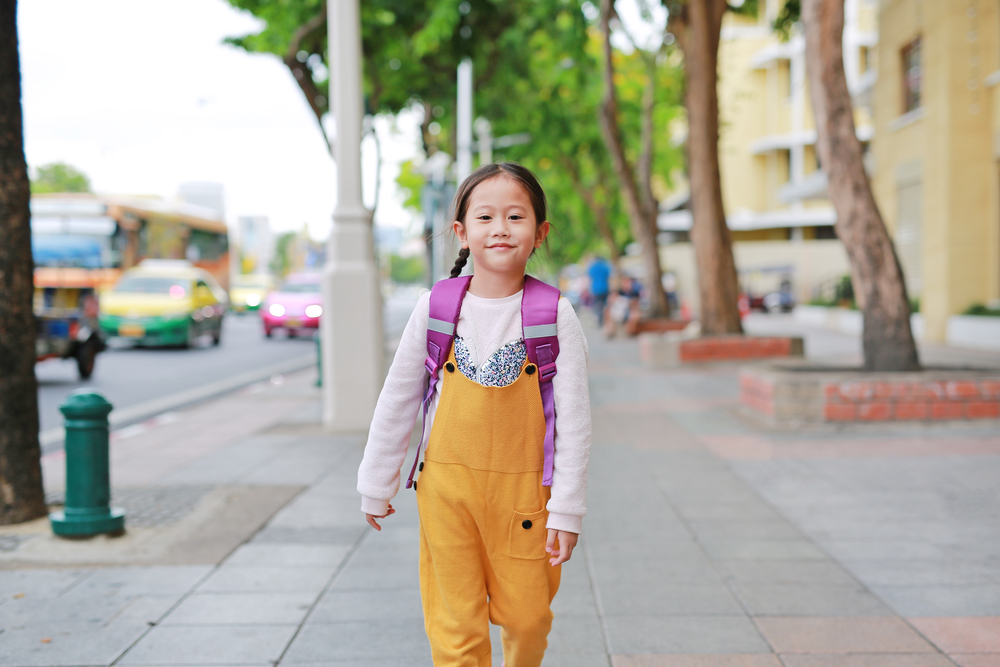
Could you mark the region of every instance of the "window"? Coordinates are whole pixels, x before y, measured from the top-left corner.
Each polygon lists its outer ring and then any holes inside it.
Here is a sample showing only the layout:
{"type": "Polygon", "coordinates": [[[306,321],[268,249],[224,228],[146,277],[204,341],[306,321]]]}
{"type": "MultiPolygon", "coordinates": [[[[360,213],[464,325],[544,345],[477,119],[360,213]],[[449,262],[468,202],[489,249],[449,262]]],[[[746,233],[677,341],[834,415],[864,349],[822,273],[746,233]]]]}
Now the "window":
{"type": "Polygon", "coordinates": [[[918,109],[921,105],[922,72],[921,61],[921,39],[917,37],[903,48],[902,57],[903,112],[907,113],[918,109]]]}

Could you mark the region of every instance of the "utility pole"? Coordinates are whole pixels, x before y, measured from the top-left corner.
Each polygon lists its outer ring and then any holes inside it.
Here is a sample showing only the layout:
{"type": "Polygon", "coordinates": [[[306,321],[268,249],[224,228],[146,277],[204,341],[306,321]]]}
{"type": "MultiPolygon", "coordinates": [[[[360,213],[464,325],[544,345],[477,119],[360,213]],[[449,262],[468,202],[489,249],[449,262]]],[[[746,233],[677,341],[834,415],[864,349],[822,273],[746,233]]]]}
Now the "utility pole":
{"type": "Polygon", "coordinates": [[[382,327],[382,302],[378,272],[374,258],[371,212],[363,206],[360,149],[362,131],[362,84],[359,0],[340,0],[329,4],[328,36],[330,49],[332,105],[336,126],[334,154],[337,170],[337,199],[323,276],[324,312],[321,319],[324,429],[338,432],[364,432],[368,429],[384,376],[384,347],[382,327]]]}
{"type": "Polygon", "coordinates": [[[473,147],[472,132],[473,102],[473,65],[470,58],[465,58],[460,62],[457,72],[457,140],[456,183],[458,187],[472,171],[472,153],[473,147]]]}
{"type": "Polygon", "coordinates": [[[475,127],[477,139],[477,144],[480,156],[480,166],[493,163],[493,147],[492,126],[488,119],[480,117],[475,120],[475,127]]]}

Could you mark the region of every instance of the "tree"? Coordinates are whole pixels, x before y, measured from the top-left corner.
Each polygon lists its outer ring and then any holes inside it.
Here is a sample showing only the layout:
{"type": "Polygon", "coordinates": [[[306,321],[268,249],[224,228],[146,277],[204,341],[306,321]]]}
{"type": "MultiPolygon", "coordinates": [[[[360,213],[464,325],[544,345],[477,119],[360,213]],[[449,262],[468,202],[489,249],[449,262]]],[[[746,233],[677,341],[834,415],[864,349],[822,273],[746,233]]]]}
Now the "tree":
{"type": "MultiPolygon", "coordinates": [[[[864,369],[870,371],[910,371],[919,369],[919,359],[910,324],[910,307],[900,264],[876,203],[863,165],[861,144],[857,138],[851,97],[847,86],[843,58],[844,0],[802,0],[801,11],[806,40],[806,65],[817,130],[817,150],[828,179],[829,194],[837,215],[835,228],[847,251],[856,298],[863,314],[864,369]]],[[[786,13],[786,20],[795,19],[786,13]]]]}
{"type": "MultiPolygon", "coordinates": [[[[698,269],[702,332],[709,334],[742,333],[742,328],[738,306],[739,288],[730,232],[727,225],[723,202],[718,152],[719,128],[718,93],[718,53],[723,17],[729,7],[726,0],[672,0],[667,2],[670,16],[668,26],[683,52],[686,81],[686,103],[689,129],[688,144],[688,164],[693,222],[690,234],[698,269]]],[[[756,11],[755,4],[744,3],[745,11],[756,11]]]]}
{"type": "Polygon", "coordinates": [[[0,0],[0,524],[18,523],[44,516],[47,511],[41,477],[37,385],[34,369],[35,355],[35,321],[32,308],[33,294],[33,268],[30,227],[30,187],[23,147],[23,125],[15,0],[0,0]]]}
{"type": "Polygon", "coordinates": [[[653,120],[655,97],[655,59],[647,62],[646,83],[642,105],[642,142],[641,151],[635,164],[630,161],[625,149],[619,119],[618,96],[616,91],[614,54],[611,44],[611,19],[616,17],[613,0],[602,0],[600,11],[600,31],[603,37],[603,75],[605,92],[600,108],[600,123],[605,143],[610,154],[630,219],[632,232],[642,249],[645,284],[649,300],[646,316],[665,317],[670,315],[670,307],[661,282],[662,273],[657,236],[658,201],[652,191],[652,174],[654,143],[653,120]]]}
{"type": "Polygon", "coordinates": [[[89,179],[84,173],[72,166],[61,162],[56,162],[38,167],[36,177],[31,183],[31,193],[91,193],[91,185],[89,179]]]}

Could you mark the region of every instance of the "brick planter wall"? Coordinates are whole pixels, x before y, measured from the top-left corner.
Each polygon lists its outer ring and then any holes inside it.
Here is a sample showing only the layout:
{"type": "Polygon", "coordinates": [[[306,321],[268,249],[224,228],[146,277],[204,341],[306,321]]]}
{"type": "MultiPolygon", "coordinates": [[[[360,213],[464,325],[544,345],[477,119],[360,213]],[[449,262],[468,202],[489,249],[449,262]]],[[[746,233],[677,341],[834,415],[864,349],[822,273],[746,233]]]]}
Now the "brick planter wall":
{"type": "Polygon", "coordinates": [[[802,423],[1000,419],[1000,371],[981,371],[932,369],[915,373],[866,373],[833,369],[807,369],[806,365],[785,363],[743,368],[740,377],[740,401],[742,405],[775,423],[791,425],[802,423]]]}
{"type": "Polygon", "coordinates": [[[684,338],[678,332],[664,333],[644,333],[639,335],[640,355],[644,362],[657,367],[673,367],[681,364],[726,361],[742,361],[778,357],[802,356],[803,344],[801,337],[759,337],[739,335],[704,336],[693,338],[684,338]]]}

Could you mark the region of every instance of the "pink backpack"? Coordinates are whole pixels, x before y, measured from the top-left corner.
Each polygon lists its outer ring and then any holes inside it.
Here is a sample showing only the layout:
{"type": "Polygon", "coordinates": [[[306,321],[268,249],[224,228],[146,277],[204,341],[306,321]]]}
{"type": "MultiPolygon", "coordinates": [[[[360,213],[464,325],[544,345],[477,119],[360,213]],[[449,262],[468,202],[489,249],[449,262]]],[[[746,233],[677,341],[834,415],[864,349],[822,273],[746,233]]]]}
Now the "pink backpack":
{"type": "MultiPolygon", "coordinates": [[[[555,407],[551,380],[557,374],[556,361],[559,351],[557,332],[557,319],[560,290],[530,276],[526,276],[521,305],[522,331],[529,361],[537,367],[545,421],[543,486],[551,486],[553,470],[555,423],[555,407]]],[[[445,363],[450,353],[463,300],[471,280],[471,275],[441,280],[433,286],[430,298],[427,331],[427,357],[425,367],[429,374],[428,387],[423,400],[424,428],[425,430],[428,409],[438,380],[438,371],[445,363]]],[[[420,459],[420,450],[424,437],[423,431],[415,460],[406,485],[407,490],[414,485],[413,479],[420,459]]]]}

